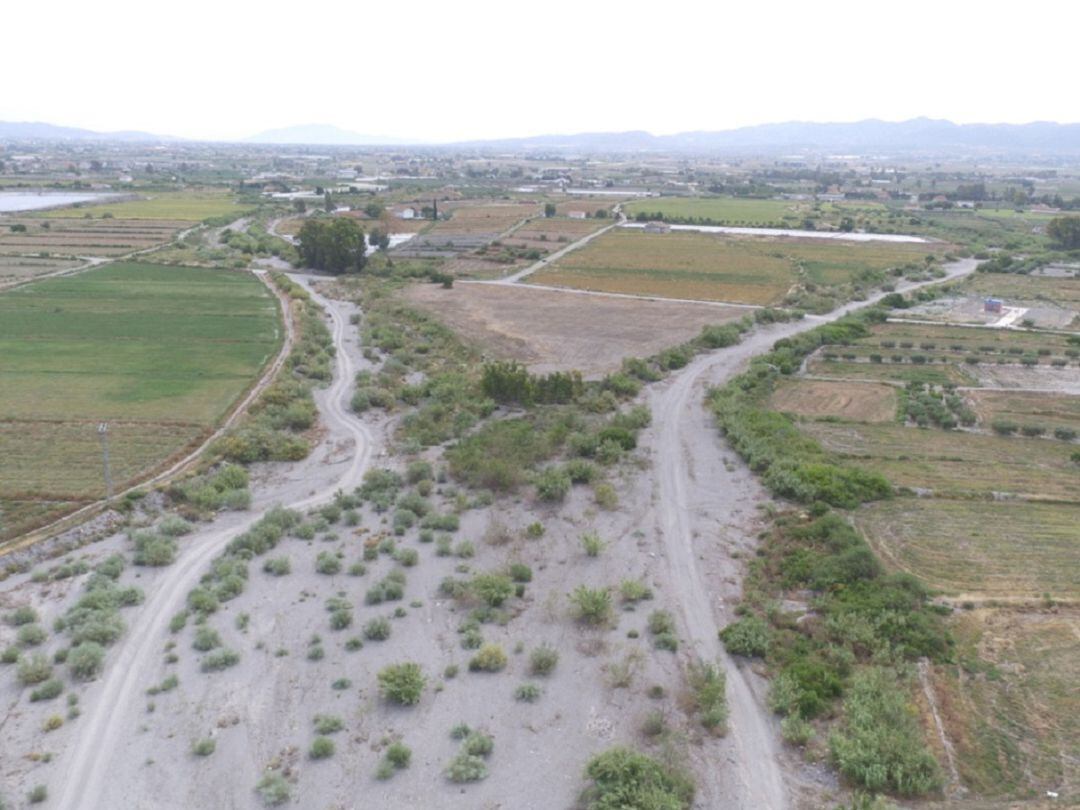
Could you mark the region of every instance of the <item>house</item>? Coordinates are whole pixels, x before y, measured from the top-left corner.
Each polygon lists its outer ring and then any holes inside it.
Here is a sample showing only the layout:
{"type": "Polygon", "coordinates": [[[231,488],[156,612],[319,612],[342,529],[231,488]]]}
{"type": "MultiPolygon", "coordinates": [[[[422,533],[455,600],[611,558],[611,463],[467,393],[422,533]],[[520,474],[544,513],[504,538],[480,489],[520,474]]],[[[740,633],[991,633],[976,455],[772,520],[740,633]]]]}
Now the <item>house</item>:
{"type": "Polygon", "coordinates": [[[405,220],[410,220],[416,218],[416,210],[410,207],[408,207],[403,209],[396,214],[398,218],[405,220]]]}
{"type": "Polygon", "coordinates": [[[991,298],[986,298],[984,302],[984,310],[986,313],[1001,314],[1003,310],[1003,302],[1001,299],[991,298]]]}
{"type": "Polygon", "coordinates": [[[585,211],[572,210],[568,212],[568,217],[572,219],[586,219],[587,215],[585,211]]]}
{"type": "Polygon", "coordinates": [[[656,221],[646,222],[644,229],[646,233],[669,233],[671,229],[667,223],[656,221]]]}

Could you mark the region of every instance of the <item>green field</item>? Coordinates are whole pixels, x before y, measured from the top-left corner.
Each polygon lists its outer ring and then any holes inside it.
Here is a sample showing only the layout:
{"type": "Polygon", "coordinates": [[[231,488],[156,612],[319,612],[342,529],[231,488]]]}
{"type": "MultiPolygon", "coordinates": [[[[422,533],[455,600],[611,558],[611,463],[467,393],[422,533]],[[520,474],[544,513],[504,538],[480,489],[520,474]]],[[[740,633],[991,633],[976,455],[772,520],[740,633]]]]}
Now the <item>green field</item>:
{"type": "Polygon", "coordinates": [[[791,226],[800,222],[805,212],[810,208],[810,204],[768,199],[743,199],[722,197],[685,198],[675,197],[664,197],[638,200],[623,204],[623,210],[631,220],[640,212],[652,213],[659,212],[667,219],[674,221],[686,219],[704,219],[732,225],[763,226],[791,226]]]}
{"type": "Polygon", "coordinates": [[[792,304],[826,312],[857,289],[867,289],[885,280],[887,269],[923,262],[929,246],[916,244],[864,243],[803,239],[744,237],[685,231],[657,234],[635,229],[618,228],[599,237],[530,277],[537,283],[630,294],[763,305],[792,304]]]}
{"type": "Polygon", "coordinates": [[[0,458],[5,459],[0,478],[0,541],[55,516],[76,503],[101,497],[104,490],[96,429],[99,422],[109,421],[113,477],[117,489],[142,477],[209,434],[276,351],[282,339],[276,301],[264,285],[248,273],[130,263],[109,265],[69,278],[49,279],[0,295],[0,458]]]}
{"type": "Polygon", "coordinates": [[[238,203],[231,193],[224,191],[208,191],[164,191],[138,192],[143,199],[96,205],[77,206],[44,212],[40,216],[52,218],[75,218],[84,217],[99,218],[107,214],[117,219],[144,219],[181,220],[194,223],[211,217],[226,216],[241,217],[253,207],[238,203]]]}

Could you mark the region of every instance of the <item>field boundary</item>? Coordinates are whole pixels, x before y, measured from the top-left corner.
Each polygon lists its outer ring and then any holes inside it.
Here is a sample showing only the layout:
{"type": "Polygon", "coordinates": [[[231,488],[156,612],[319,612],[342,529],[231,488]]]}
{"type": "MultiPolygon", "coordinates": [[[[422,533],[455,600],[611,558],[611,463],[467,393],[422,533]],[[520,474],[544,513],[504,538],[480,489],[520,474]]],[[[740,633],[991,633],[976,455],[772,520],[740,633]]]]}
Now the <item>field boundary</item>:
{"type": "MultiPolygon", "coordinates": [[[[45,526],[40,527],[12,540],[0,547],[0,559],[13,552],[36,544],[50,538],[60,531],[73,527],[95,515],[111,503],[141,488],[161,484],[183,472],[202,455],[209,445],[218,439],[237,422],[255,400],[276,378],[293,347],[295,336],[295,328],[290,298],[275,286],[265,270],[250,270],[273,294],[278,303],[285,332],[279,351],[241,397],[231,406],[228,414],[215,430],[195,447],[164,470],[155,474],[148,473],[151,477],[138,479],[130,486],[108,498],[95,500],[45,526]]],[[[161,464],[168,464],[171,459],[167,458],[161,464]]]]}

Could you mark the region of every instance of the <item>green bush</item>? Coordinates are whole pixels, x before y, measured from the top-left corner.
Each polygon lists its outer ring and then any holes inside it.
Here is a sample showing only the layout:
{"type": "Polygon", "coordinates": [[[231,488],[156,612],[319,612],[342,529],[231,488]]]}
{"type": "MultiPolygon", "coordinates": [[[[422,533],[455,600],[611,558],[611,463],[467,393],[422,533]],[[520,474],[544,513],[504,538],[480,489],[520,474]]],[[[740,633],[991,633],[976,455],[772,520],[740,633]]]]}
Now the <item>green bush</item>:
{"type": "Polygon", "coordinates": [[[100,673],[103,666],[105,651],[101,645],[92,641],[85,641],[71,649],[67,658],[67,664],[73,678],[82,681],[92,680],[100,673]]]}
{"type": "Polygon", "coordinates": [[[581,536],[581,544],[586,555],[594,558],[599,556],[606,544],[595,532],[587,532],[581,536]]]}
{"type": "Polygon", "coordinates": [[[729,653],[748,657],[763,657],[767,654],[769,646],[769,629],[767,623],[759,617],[751,616],[735,622],[729,625],[720,631],[720,637],[729,653]]]}
{"type": "Polygon", "coordinates": [[[396,769],[403,769],[408,767],[411,761],[411,749],[400,741],[392,743],[387,749],[385,756],[386,760],[396,769]]]}
{"type": "Polygon", "coordinates": [[[315,569],[317,573],[327,575],[335,575],[339,573],[342,565],[341,561],[334,553],[327,551],[323,551],[318,554],[316,561],[315,569]]]}
{"type": "Polygon", "coordinates": [[[591,782],[583,797],[587,810],[691,810],[694,794],[694,785],[687,775],[648,756],[623,747],[615,747],[595,756],[586,765],[585,775],[591,782]]]}
{"type": "Polygon", "coordinates": [[[63,691],[63,684],[58,678],[51,678],[42,683],[39,688],[32,691],[30,697],[30,702],[36,702],[53,699],[60,695],[63,691]]]}
{"type": "Polygon", "coordinates": [[[39,618],[35,609],[29,606],[21,606],[5,616],[5,622],[10,625],[16,627],[37,622],[39,618]]]}
{"type": "Polygon", "coordinates": [[[326,759],[331,757],[335,754],[336,747],[332,739],[321,736],[314,739],[308,753],[310,759],[317,760],[326,759]]]}
{"type": "Polygon", "coordinates": [[[571,476],[561,467],[548,467],[537,474],[534,478],[533,482],[536,488],[537,496],[540,500],[550,502],[560,502],[565,499],[571,487],[571,476]]]}
{"type": "Polygon", "coordinates": [[[216,742],[211,738],[201,738],[193,743],[192,748],[193,754],[200,757],[207,757],[214,753],[216,749],[216,742]]]}
{"type": "Polygon", "coordinates": [[[383,641],[390,637],[392,627],[390,621],[382,617],[369,620],[365,625],[363,633],[366,640],[383,641]]]}
{"type": "Polygon", "coordinates": [[[223,648],[216,650],[205,656],[201,664],[200,669],[204,672],[211,672],[224,670],[238,663],[240,658],[239,653],[227,648],[223,648]]]}
{"type": "Polygon", "coordinates": [[[718,666],[699,662],[691,665],[688,676],[695,708],[699,714],[702,725],[711,731],[722,732],[727,723],[728,711],[726,696],[726,678],[724,673],[718,666]]]}
{"type": "Polygon", "coordinates": [[[19,660],[17,667],[17,677],[20,684],[25,685],[34,685],[44,682],[52,676],[52,668],[44,654],[37,653],[29,657],[24,657],[19,660]]]}
{"type": "Polygon", "coordinates": [[[38,624],[27,624],[20,627],[17,633],[17,641],[21,646],[26,647],[38,646],[46,640],[47,634],[45,630],[38,624]]]}
{"type": "Polygon", "coordinates": [[[514,693],[516,701],[523,702],[532,703],[539,699],[542,693],[541,687],[533,683],[525,683],[518,686],[514,693]]]}
{"type": "Polygon", "coordinates": [[[426,683],[426,679],[419,664],[409,662],[385,667],[379,672],[377,678],[381,694],[386,700],[405,706],[413,705],[419,702],[426,683]]]}
{"type": "Polygon", "coordinates": [[[291,798],[291,791],[289,783],[282,774],[276,771],[265,772],[256,785],[256,791],[265,805],[270,806],[277,806],[287,803],[291,798]]]}
{"type": "Polygon", "coordinates": [[[483,645],[469,663],[469,671],[498,672],[505,668],[508,660],[505,651],[497,644],[489,643],[483,645]]]}
{"type": "Polygon", "coordinates": [[[855,784],[872,791],[885,791],[906,796],[920,796],[939,790],[943,782],[941,772],[936,760],[925,744],[920,722],[907,697],[907,690],[887,670],[872,668],[856,673],[843,706],[843,720],[839,729],[829,736],[829,746],[832,759],[841,773],[855,784]]]}
{"type": "Polygon", "coordinates": [[[499,607],[514,594],[515,589],[511,577],[500,574],[488,573],[478,575],[473,578],[470,584],[471,591],[486,604],[491,607],[499,607]]]}
{"type": "Polygon", "coordinates": [[[486,765],[482,757],[470,755],[461,751],[449,764],[446,769],[445,774],[448,780],[455,783],[466,783],[478,781],[485,779],[488,773],[486,765]]]}
{"type": "Polygon", "coordinates": [[[610,591],[606,588],[591,589],[582,584],[569,595],[576,617],[584,623],[594,625],[606,624],[610,620],[612,612],[612,599],[610,591]]]}
{"type": "Polygon", "coordinates": [[[196,629],[192,647],[198,651],[205,652],[221,646],[221,640],[219,635],[216,630],[206,625],[202,625],[196,629]]]}

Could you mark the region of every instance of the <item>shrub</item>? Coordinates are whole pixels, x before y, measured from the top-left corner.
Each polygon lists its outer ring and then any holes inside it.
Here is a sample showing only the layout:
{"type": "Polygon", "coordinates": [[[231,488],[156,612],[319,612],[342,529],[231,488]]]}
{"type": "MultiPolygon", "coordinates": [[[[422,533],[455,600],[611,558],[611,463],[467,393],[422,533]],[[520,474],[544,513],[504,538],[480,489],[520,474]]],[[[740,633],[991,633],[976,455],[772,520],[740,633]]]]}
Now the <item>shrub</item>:
{"type": "Polygon", "coordinates": [[[650,757],[623,747],[616,747],[595,756],[586,764],[585,775],[592,782],[583,796],[587,810],[689,810],[692,806],[694,791],[693,783],[684,773],[669,767],[650,757]]]}
{"type": "Polygon", "coordinates": [[[586,555],[593,558],[598,557],[605,546],[604,542],[596,533],[588,532],[581,536],[581,544],[586,555]]]}
{"type": "Polygon", "coordinates": [[[798,715],[791,715],[781,720],[781,730],[783,739],[787,742],[793,745],[802,746],[806,745],[814,735],[814,729],[812,725],[798,715]]]}
{"type": "Polygon", "coordinates": [[[339,609],[331,612],[330,617],[330,625],[332,630],[339,631],[348,628],[352,623],[353,617],[350,609],[339,609]]]}
{"type": "Polygon", "coordinates": [[[45,656],[41,654],[35,654],[30,657],[25,657],[18,661],[17,676],[21,685],[33,685],[41,683],[49,679],[52,673],[52,668],[45,656]]]}
{"type": "Polygon", "coordinates": [[[937,761],[925,745],[919,721],[908,701],[907,692],[893,675],[880,668],[872,668],[856,673],[843,707],[844,718],[839,729],[829,736],[829,747],[832,758],[841,773],[857,785],[872,791],[886,791],[907,796],[919,796],[940,789],[942,777],[937,761]]]}
{"type": "Polygon", "coordinates": [[[699,712],[702,725],[711,731],[721,731],[727,722],[728,710],[726,699],[726,678],[724,672],[714,665],[699,662],[691,666],[688,676],[695,708],[699,712]]]}
{"type": "Polygon", "coordinates": [[[18,662],[20,658],[20,651],[16,646],[12,645],[4,649],[2,653],[0,653],[0,663],[10,665],[18,662]]]}
{"type": "Polygon", "coordinates": [[[541,676],[549,675],[555,668],[559,659],[559,655],[556,649],[547,643],[544,643],[537,647],[531,652],[529,660],[529,670],[531,674],[541,676]]]}
{"type": "Polygon", "coordinates": [[[461,751],[450,763],[446,768],[445,775],[453,783],[465,783],[478,781],[486,778],[488,772],[485,761],[480,757],[471,755],[461,751]]]}
{"type": "Polygon", "coordinates": [[[91,680],[99,674],[102,668],[105,654],[104,648],[98,643],[91,641],[84,641],[69,652],[67,660],[67,664],[73,678],[83,681],[91,680]]]}
{"type": "Polygon", "coordinates": [[[496,644],[489,643],[483,645],[469,663],[469,671],[498,672],[505,668],[508,658],[502,647],[496,644]]]}
{"type": "Polygon", "coordinates": [[[63,684],[58,678],[50,678],[43,683],[39,688],[32,691],[30,697],[30,702],[36,702],[53,699],[60,695],[63,691],[63,684]]]}
{"type": "Polygon", "coordinates": [[[197,628],[193,642],[193,648],[198,651],[205,652],[215,648],[221,646],[221,640],[217,631],[206,625],[197,628]]]}
{"type": "Polygon", "coordinates": [[[320,735],[325,735],[335,733],[344,729],[344,724],[340,717],[333,715],[327,715],[319,714],[314,717],[313,722],[316,732],[320,735]]]}
{"type": "Polygon", "coordinates": [[[224,670],[238,663],[240,658],[239,653],[227,648],[223,648],[214,651],[204,657],[200,667],[203,672],[211,672],[224,670]]]}
{"type": "Polygon", "coordinates": [[[17,641],[21,646],[26,647],[37,646],[44,642],[47,637],[46,631],[39,624],[27,624],[20,627],[17,633],[17,641]]]}
{"type": "Polygon", "coordinates": [[[571,478],[566,471],[557,467],[547,467],[534,477],[534,484],[536,488],[537,496],[540,500],[550,502],[560,502],[564,500],[571,487],[571,478]]]}
{"type": "Polygon", "coordinates": [[[617,508],[618,504],[618,496],[614,487],[610,483],[602,482],[595,485],[594,490],[594,499],[597,505],[604,510],[611,511],[617,508]]]}
{"type": "Polygon", "coordinates": [[[651,613],[648,619],[648,626],[651,633],[655,635],[668,634],[674,633],[675,629],[675,625],[674,620],[670,612],[665,610],[656,610],[651,613]]]}
{"type": "Polygon", "coordinates": [[[309,750],[309,758],[316,760],[326,759],[334,755],[336,748],[333,740],[327,737],[320,736],[315,738],[309,750]]]}
{"type": "Polygon", "coordinates": [[[610,620],[612,611],[612,600],[610,591],[605,588],[591,589],[581,584],[569,597],[574,607],[576,617],[581,621],[587,624],[598,625],[606,623],[610,620]]]}
{"type": "Polygon", "coordinates": [[[991,426],[995,433],[1002,435],[1010,435],[1016,433],[1019,427],[1016,423],[1006,420],[996,420],[992,422],[991,426]]]}
{"type": "Polygon", "coordinates": [[[203,738],[194,742],[192,746],[192,751],[194,755],[201,757],[207,757],[214,753],[216,749],[216,742],[211,738],[203,738]]]}
{"type": "Polygon", "coordinates": [[[751,616],[732,623],[720,631],[720,637],[729,653],[749,657],[763,657],[767,654],[769,645],[769,629],[767,623],[759,617],[751,616]]]}
{"type": "Polygon", "coordinates": [[[363,632],[365,639],[376,641],[383,641],[389,638],[391,634],[391,624],[389,620],[383,617],[379,617],[370,620],[365,624],[363,632]]]}
{"type": "Polygon", "coordinates": [[[515,692],[515,699],[520,702],[525,702],[532,703],[540,698],[542,691],[539,685],[531,683],[525,683],[518,686],[515,692]]]}
{"type": "Polygon", "coordinates": [[[516,583],[529,583],[532,579],[532,571],[530,567],[523,563],[512,563],[509,568],[509,577],[516,583]]]}
{"type": "Polygon", "coordinates": [[[419,664],[409,662],[385,667],[379,672],[377,678],[381,694],[385,699],[397,704],[407,706],[418,703],[426,684],[426,679],[419,664]]]}
{"type": "Polygon", "coordinates": [[[34,804],[44,802],[47,798],[48,794],[47,787],[41,783],[30,790],[27,797],[29,803],[34,804]]]}
{"type": "Polygon", "coordinates": [[[315,567],[316,572],[325,575],[335,575],[339,573],[341,569],[341,561],[334,553],[327,551],[323,551],[318,554],[315,567]]]}
{"type": "Polygon", "coordinates": [[[5,616],[5,623],[16,627],[37,622],[39,618],[35,609],[29,606],[21,606],[5,616]]]}
{"type": "Polygon", "coordinates": [[[267,559],[263,566],[263,571],[274,576],[281,576],[288,575],[291,571],[291,564],[288,557],[281,556],[267,559]]]}
{"type": "Polygon", "coordinates": [[[651,599],[653,595],[651,589],[641,580],[628,580],[622,582],[619,589],[621,597],[624,602],[634,602],[651,599]]]}
{"type": "Polygon", "coordinates": [[[544,525],[539,522],[533,522],[528,525],[525,530],[525,534],[528,539],[538,539],[544,535],[545,529],[544,525]]]}
{"type": "Polygon", "coordinates": [[[408,767],[411,761],[411,749],[407,746],[399,741],[393,743],[387,748],[385,756],[386,760],[396,769],[403,769],[408,767]]]}
{"type": "Polygon", "coordinates": [[[470,586],[473,593],[490,607],[499,607],[514,594],[514,584],[510,577],[499,574],[489,573],[475,576],[472,580],[470,586]]]}
{"type": "Polygon", "coordinates": [[[405,567],[414,567],[419,561],[419,555],[417,550],[412,548],[400,548],[394,555],[395,561],[405,567]]]}
{"type": "Polygon", "coordinates": [[[265,805],[270,806],[282,805],[291,799],[291,791],[288,781],[278,772],[272,771],[264,774],[256,785],[256,791],[265,805]]]}
{"type": "Polygon", "coordinates": [[[1077,435],[1077,431],[1073,429],[1065,427],[1058,427],[1054,429],[1054,435],[1057,439],[1065,441],[1073,441],[1077,435]]]}
{"type": "Polygon", "coordinates": [[[134,545],[133,561],[135,565],[156,567],[167,566],[173,562],[176,552],[176,541],[170,537],[146,531],[135,532],[131,537],[134,545]]]}
{"type": "Polygon", "coordinates": [[[465,736],[462,749],[467,755],[484,757],[489,756],[493,750],[494,744],[493,737],[475,731],[471,731],[465,736]]]}

